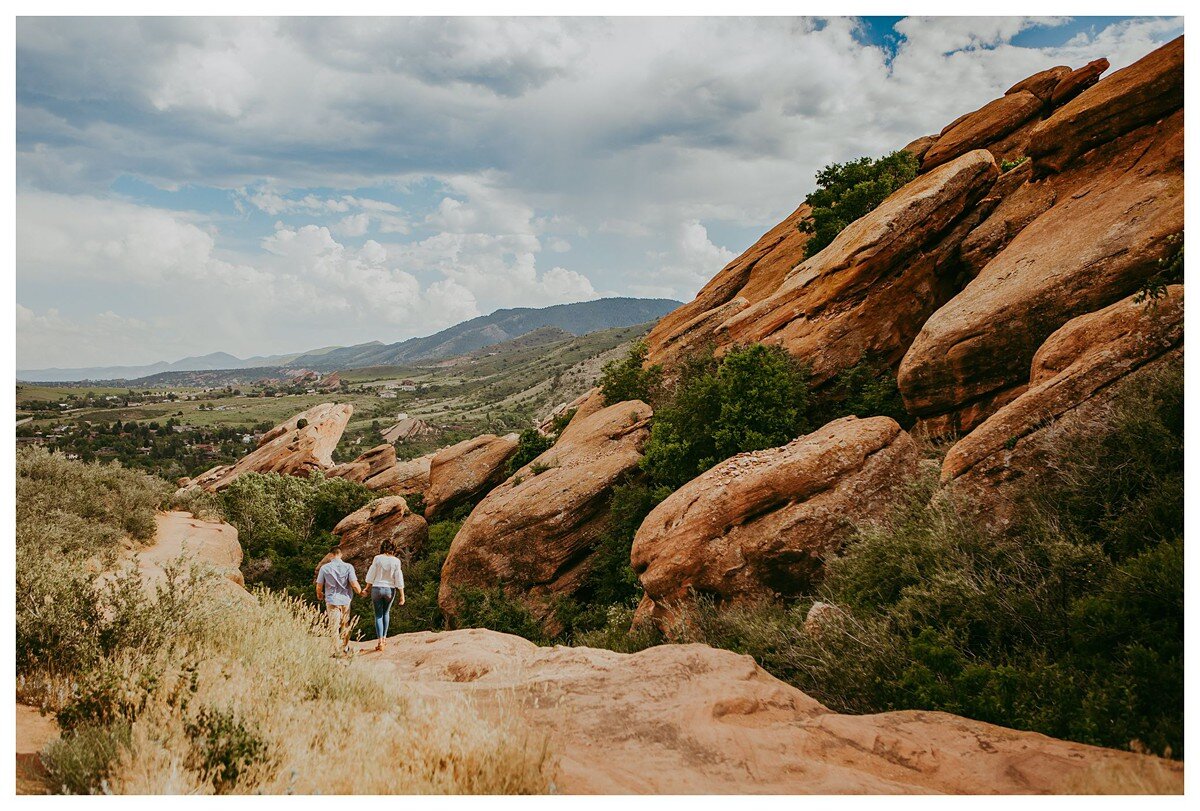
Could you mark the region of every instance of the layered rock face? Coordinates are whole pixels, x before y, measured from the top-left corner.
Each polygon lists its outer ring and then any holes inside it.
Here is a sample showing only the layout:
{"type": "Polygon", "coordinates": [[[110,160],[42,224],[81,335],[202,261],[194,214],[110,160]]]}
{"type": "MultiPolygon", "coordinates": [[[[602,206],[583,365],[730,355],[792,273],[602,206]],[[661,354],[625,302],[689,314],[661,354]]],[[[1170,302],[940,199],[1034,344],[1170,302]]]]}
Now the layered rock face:
{"type": "Polygon", "coordinates": [[[769,231],[739,257],[730,263],[702,288],[694,300],[663,317],[645,338],[649,349],[648,363],[674,364],[690,353],[710,343],[716,343],[714,330],[730,316],[773,293],[796,265],[803,261],[809,235],[799,230],[798,225],[811,215],[809,207],[803,204],[787,218],[769,231]]]}
{"type": "Polygon", "coordinates": [[[716,330],[720,346],[758,341],[776,343],[810,363],[813,383],[819,384],[871,353],[897,363],[926,317],[955,292],[953,274],[945,272],[964,233],[962,219],[993,184],[999,172],[990,152],[976,149],[910,182],[870,213],[848,226],[824,250],[795,267],[773,294],[727,318],[716,330]]]}
{"type": "Polygon", "coordinates": [[[1074,793],[1096,787],[1097,774],[1108,776],[1125,790],[1182,793],[1183,764],[1020,732],[940,712],[892,712],[862,716],[841,715],[765,672],[749,657],[700,645],[661,645],[633,654],[579,647],[539,647],[522,638],[480,629],[395,636],[384,655],[364,657],[362,663],[403,681],[415,695],[434,705],[466,693],[480,706],[514,713],[531,729],[543,731],[555,762],[555,787],[564,794],[845,793],[1074,793]]]}
{"type": "Polygon", "coordinates": [[[429,487],[426,493],[426,517],[431,520],[488,492],[505,478],[507,462],[517,450],[519,436],[512,434],[501,437],[491,434],[485,434],[438,451],[431,459],[429,471],[429,487]]]}
{"type": "Polygon", "coordinates": [[[846,416],[782,447],[740,454],[717,465],[673,493],[647,516],[634,538],[631,561],[645,591],[638,619],[667,620],[673,604],[689,599],[693,592],[726,601],[778,594],[792,596],[810,589],[828,556],[837,550],[851,523],[880,518],[890,507],[895,490],[914,478],[919,460],[916,445],[894,420],[887,417],[860,419],[846,416]]]}
{"type": "Polygon", "coordinates": [[[943,463],[942,480],[970,496],[970,501],[1001,522],[1009,515],[1009,483],[1047,469],[1060,448],[1063,432],[1085,429],[1089,421],[1102,422],[1112,399],[1120,385],[1138,385],[1138,380],[1164,363],[1182,363],[1184,298],[1182,285],[1168,287],[1165,295],[1156,301],[1137,302],[1135,295],[1101,310],[1075,318],[1051,335],[1033,358],[1029,389],[990,417],[951,448],[943,463]]]}
{"type": "Polygon", "coordinates": [[[803,205],[721,272],[691,302],[663,319],[648,336],[649,362],[672,365],[696,349],[759,341],[778,343],[812,366],[816,387],[869,352],[893,362],[907,406],[925,430],[941,435],[967,432],[1024,390],[1033,353],[1047,336],[1071,318],[1109,305],[1133,292],[1170,250],[1168,238],[1182,231],[1183,148],[1182,37],[1102,80],[1108,61],[1101,59],[1074,70],[1058,65],[1019,81],[1002,97],[956,119],[935,136],[919,138],[904,148],[921,159],[921,174],[872,213],[849,226],[820,255],[804,260],[805,235],[797,227],[809,213],[803,205]],[[981,169],[989,160],[1029,159],[1002,175],[981,169]]]}
{"type": "Polygon", "coordinates": [[[1130,66],[1113,74],[1075,97],[1034,130],[1030,137],[1029,152],[1042,172],[1048,173],[1061,171],[1074,160],[1089,150],[1136,128],[1162,119],[1183,107],[1183,70],[1184,40],[1180,37],[1130,66]]]}
{"type": "Polygon", "coordinates": [[[333,534],[339,538],[343,558],[354,565],[360,576],[364,575],[373,557],[379,553],[380,544],[388,538],[395,543],[397,556],[406,563],[423,550],[428,539],[428,525],[424,519],[410,510],[404,498],[400,496],[387,496],[376,499],[342,519],[333,529],[333,534]]]}
{"type": "Polygon", "coordinates": [[[215,492],[225,488],[244,472],[277,473],[296,476],[307,476],[310,472],[326,470],[332,466],[332,455],[353,412],[353,405],[325,403],[313,407],[274,428],[263,436],[255,450],[232,465],[214,468],[202,474],[185,486],[196,485],[215,492]]]}
{"type": "Polygon", "coordinates": [[[899,385],[909,411],[934,433],[966,432],[1020,393],[1028,383],[1028,368],[1034,353],[1048,335],[1074,317],[1106,306],[1132,293],[1176,247],[1172,240],[1183,229],[1183,115],[1178,106],[1160,119],[1154,117],[1180,98],[1162,77],[1174,74],[1182,82],[1182,44],[1172,43],[1086,90],[1039,125],[1031,139],[1032,175],[1062,169],[1042,179],[1031,178],[1003,200],[963,244],[964,259],[978,273],[961,292],[927,320],[899,368],[899,385]],[[1080,156],[1072,163],[1064,163],[1068,154],[1080,156]],[[1139,108],[1138,99],[1148,96],[1148,104],[1139,108]]]}
{"type": "Polygon", "coordinates": [[[406,461],[398,461],[394,445],[382,444],[368,450],[352,461],[334,466],[327,471],[327,475],[361,483],[370,489],[395,495],[410,495],[425,492],[429,486],[429,471],[433,454],[406,461]]]}
{"type": "Polygon", "coordinates": [[[503,587],[510,595],[527,603],[539,617],[546,617],[552,597],[571,594],[580,587],[589,569],[590,558],[608,526],[608,504],[612,489],[637,467],[642,457],[642,448],[649,435],[650,407],[638,400],[612,405],[582,419],[574,418],[552,447],[493,490],[477,505],[456,535],[442,570],[439,604],[450,617],[456,615],[458,589],[503,587]]]}
{"type": "MultiPolygon", "coordinates": [[[[993,213],[1002,236],[1027,222],[984,266],[963,291],[929,318],[901,363],[898,380],[907,408],[935,432],[968,431],[1026,386],[1031,357],[1047,336],[1072,317],[1103,307],[1132,293],[1176,247],[1171,240],[1183,229],[1182,112],[1109,145],[1113,154],[1078,167],[1076,171],[1021,188],[993,213]],[[1032,211],[1047,203],[1051,206],[1031,217],[1032,211]]],[[[1104,88],[1103,81],[1087,93],[1104,88]]]]}

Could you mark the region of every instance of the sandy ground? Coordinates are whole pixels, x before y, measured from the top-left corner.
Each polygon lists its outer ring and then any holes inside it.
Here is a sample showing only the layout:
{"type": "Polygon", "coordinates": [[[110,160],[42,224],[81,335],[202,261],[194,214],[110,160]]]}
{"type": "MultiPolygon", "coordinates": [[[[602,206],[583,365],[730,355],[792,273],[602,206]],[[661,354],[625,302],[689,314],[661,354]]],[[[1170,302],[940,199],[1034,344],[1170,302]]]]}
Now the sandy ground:
{"type": "Polygon", "coordinates": [[[40,759],[40,753],[47,744],[58,737],[59,729],[53,718],[42,716],[35,708],[16,703],[16,794],[23,795],[48,793],[48,787],[45,781],[46,773],[40,759]]]}

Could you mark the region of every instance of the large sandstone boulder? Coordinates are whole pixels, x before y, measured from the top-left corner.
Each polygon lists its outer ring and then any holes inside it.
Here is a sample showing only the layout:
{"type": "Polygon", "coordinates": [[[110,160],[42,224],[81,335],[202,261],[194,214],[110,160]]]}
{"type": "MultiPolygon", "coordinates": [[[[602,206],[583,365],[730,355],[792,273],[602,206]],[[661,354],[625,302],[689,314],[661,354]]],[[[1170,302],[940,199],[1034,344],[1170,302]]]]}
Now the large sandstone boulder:
{"type": "Polygon", "coordinates": [[[1181,36],[1128,67],[1118,71],[1084,91],[1037,126],[1031,134],[1028,149],[1040,173],[1059,171],[1090,149],[1143,125],[1165,118],[1183,106],[1184,60],[1184,42],[1181,36]]]}
{"type": "Polygon", "coordinates": [[[1050,101],[1056,88],[1060,82],[1070,76],[1073,72],[1069,66],[1057,66],[1036,73],[1019,82],[1006,91],[1005,95],[1017,94],[1023,91],[1029,92],[1044,102],[1050,101]]]}
{"type": "Polygon", "coordinates": [[[645,518],[634,539],[631,561],[646,593],[638,618],[666,619],[673,604],[688,599],[693,592],[728,601],[774,594],[794,595],[812,588],[827,557],[838,549],[851,523],[880,518],[890,509],[893,493],[917,476],[918,452],[913,440],[889,417],[861,419],[846,416],[782,447],[736,455],[690,481],[660,504],[645,518]]]}
{"type": "Polygon", "coordinates": [[[255,450],[232,465],[214,468],[202,474],[190,483],[214,492],[225,488],[244,472],[276,473],[303,477],[314,471],[324,471],[333,466],[332,455],[353,412],[353,406],[349,404],[324,403],[313,407],[274,428],[263,436],[255,450]]]}
{"type": "Polygon", "coordinates": [[[394,445],[382,444],[368,450],[352,461],[335,466],[327,471],[327,475],[361,483],[370,489],[395,495],[411,495],[425,492],[429,486],[429,472],[433,454],[406,461],[398,461],[394,445]]]}
{"type": "Polygon", "coordinates": [[[422,419],[404,416],[397,420],[392,426],[380,432],[383,439],[390,444],[406,441],[435,433],[437,429],[430,425],[422,419]]]}
{"type": "Polygon", "coordinates": [[[435,708],[466,693],[486,712],[512,713],[526,728],[545,732],[557,791],[566,794],[840,794],[974,794],[1080,793],[1114,790],[1183,793],[1183,764],[1021,732],[938,712],[903,711],[860,716],[836,714],[801,691],[770,676],[749,657],[697,644],[656,646],[634,654],[568,646],[539,647],[524,639],[483,629],[448,632],[408,634],[394,638],[385,653],[361,658],[361,667],[377,668],[435,708]]]}
{"type": "Polygon", "coordinates": [[[810,207],[801,204],[794,212],[765,234],[741,255],[731,262],[703,287],[694,300],[671,312],[658,321],[646,338],[648,349],[648,363],[659,363],[669,366],[696,350],[715,342],[714,331],[727,317],[773,293],[797,265],[804,261],[804,250],[810,236],[799,229],[799,225],[810,216],[810,207]]]}
{"type": "Polygon", "coordinates": [[[1106,57],[1091,61],[1086,65],[1071,72],[1062,78],[1055,86],[1049,100],[1050,104],[1055,107],[1062,106],[1099,81],[1100,76],[1107,70],[1110,64],[1106,57]]]}
{"type": "Polygon", "coordinates": [[[917,178],[891,195],[877,209],[848,226],[821,252],[797,265],[771,295],[728,316],[714,333],[720,347],[759,341],[779,344],[811,365],[812,379],[818,385],[871,353],[897,364],[927,316],[956,292],[956,274],[947,270],[954,264],[958,243],[974,223],[966,216],[994,183],[999,172],[990,152],[977,149],[917,178]]]}
{"type": "Polygon", "coordinates": [[[957,124],[943,133],[924,155],[921,166],[926,171],[976,149],[980,149],[998,141],[1040,113],[1044,105],[1044,100],[1028,90],[1018,90],[994,100],[978,110],[960,119],[957,124]]]}
{"type": "Polygon", "coordinates": [[[609,525],[608,505],[612,489],[638,466],[649,431],[651,408],[638,400],[611,405],[581,420],[574,418],[553,446],[487,495],[475,508],[456,535],[443,568],[439,603],[448,615],[455,616],[458,589],[503,587],[512,596],[525,602],[552,628],[553,621],[547,617],[552,598],[572,594],[581,586],[589,570],[590,557],[609,525]]]}
{"type": "Polygon", "coordinates": [[[942,480],[969,494],[973,503],[1001,522],[1009,513],[1008,484],[1048,468],[1056,452],[1055,441],[1066,431],[1077,430],[1092,420],[1101,420],[1119,385],[1135,385],[1140,373],[1164,363],[1181,361],[1184,334],[1183,323],[1184,304],[1183,285],[1168,287],[1166,295],[1155,301],[1138,302],[1135,295],[1102,309],[1073,319],[1049,337],[1033,358],[1029,389],[990,417],[951,448],[943,463],[942,480]]]}
{"type": "Polygon", "coordinates": [[[342,519],[333,529],[333,534],[338,537],[343,558],[354,565],[360,577],[364,576],[374,556],[379,553],[380,543],[389,538],[395,543],[398,557],[406,563],[423,550],[428,539],[428,525],[424,519],[410,510],[404,498],[400,496],[387,496],[376,499],[342,519]]]}
{"type": "Polygon", "coordinates": [[[426,495],[426,517],[431,521],[459,506],[483,495],[502,481],[507,475],[506,464],[518,448],[518,434],[511,434],[500,437],[493,434],[485,434],[456,444],[437,452],[431,459],[429,473],[429,485],[426,495]]]}
{"type": "MultiPolygon", "coordinates": [[[[1183,229],[1183,119],[1181,111],[1160,122],[1141,128],[1105,145],[1061,175],[1026,184],[1003,201],[963,244],[964,257],[976,265],[985,263],[965,289],[933,314],[925,323],[900,365],[898,380],[908,410],[934,433],[966,432],[1018,394],[1028,382],[1029,365],[1035,351],[1051,333],[1073,317],[1102,308],[1132,293],[1176,249],[1173,239],[1183,229]]],[[[1092,90],[1103,89],[1109,78],[1092,90]]]]}

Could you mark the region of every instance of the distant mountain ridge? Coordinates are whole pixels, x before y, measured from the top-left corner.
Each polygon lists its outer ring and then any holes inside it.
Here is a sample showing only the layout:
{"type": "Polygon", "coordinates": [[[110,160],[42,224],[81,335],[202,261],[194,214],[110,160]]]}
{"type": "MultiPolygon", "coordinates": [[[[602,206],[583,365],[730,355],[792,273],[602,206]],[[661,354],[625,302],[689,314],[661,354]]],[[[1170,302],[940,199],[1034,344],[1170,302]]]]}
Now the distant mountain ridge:
{"type": "Polygon", "coordinates": [[[604,329],[630,326],[656,320],[682,304],[675,300],[615,297],[540,308],[506,308],[461,323],[431,335],[389,344],[376,341],[345,347],[327,347],[288,355],[258,356],[244,359],[222,352],[141,366],[126,366],[17,370],[17,380],[32,382],[61,382],[138,379],[161,373],[268,367],[303,368],[324,371],[406,363],[421,360],[434,360],[462,354],[516,338],[543,327],[556,327],[577,336],[604,329]]]}

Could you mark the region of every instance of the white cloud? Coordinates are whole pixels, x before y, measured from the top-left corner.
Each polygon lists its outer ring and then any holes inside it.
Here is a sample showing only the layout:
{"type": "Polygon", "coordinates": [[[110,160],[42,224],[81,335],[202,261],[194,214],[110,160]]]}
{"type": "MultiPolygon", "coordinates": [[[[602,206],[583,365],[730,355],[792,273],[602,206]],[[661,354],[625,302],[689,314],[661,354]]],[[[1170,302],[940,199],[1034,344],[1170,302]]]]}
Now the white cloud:
{"type": "Polygon", "coordinates": [[[911,18],[896,24],[904,38],[894,56],[861,43],[854,18],[487,19],[21,18],[17,24],[18,294],[31,312],[90,324],[83,309],[156,324],[148,313],[166,313],[202,351],[282,351],[326,343],[408,336],[501,306],[544,304],[635,290],[688,298],[739,250],[793,209],[824,164],[894,149],[991,100],[1017,80],[1054,64],[1077,66],[1103,55],[1119,70],[1182,29],[1182,19],[1134,19],[1081,32],[1059,47],[1014,47],[1015,34],[1057,21],[1039,18],[911,18]],[[189,184],[228,191],[238,208],[222,220],[116,200],[113,183],[129,177],[186,195],[189,184]],[[715,245],[706,224],[728,245],[715,245]]]}

